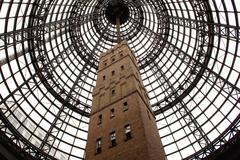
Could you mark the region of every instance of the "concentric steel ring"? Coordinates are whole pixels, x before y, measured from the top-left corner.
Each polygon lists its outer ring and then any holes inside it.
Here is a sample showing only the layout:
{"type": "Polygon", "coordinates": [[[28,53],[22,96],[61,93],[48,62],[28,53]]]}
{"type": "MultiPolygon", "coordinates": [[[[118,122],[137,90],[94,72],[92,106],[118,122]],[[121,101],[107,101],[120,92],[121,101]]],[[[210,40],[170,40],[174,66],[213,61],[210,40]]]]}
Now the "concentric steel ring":
{"type": "MultiPolygon", "coordinates": [[[[114,46],[117,42],[117,28],[113,21],[115,14],[108,16],[107,8],[113,0],[67,0],[29,0],[12,1],[7,0],[0,3],[0,22],[1,26],[0,35],[0,115],[1,139],[5,146],[12,148],[20,156],[34,158],[83,159],[87,137],[89,116],[92,98],[91,93],[96,82],[99,55],[114,46]]],[[[240,70],[238,65],[240,60],[239,33],[240,29],[239,25],[240,5],[238,1],[194,0],[179,1],[173,0],[115,0],[122,3],[127,10],[120,26],[121,38],[126,40],[136,56],[143,82],[149,94],[151,104],[156,116],[156,121],[166,153],[167,159],[199,159],[214,155],[227,149],[226,144],[231,144],[238,140],[239,135],[240,99],[240,70]]]]}

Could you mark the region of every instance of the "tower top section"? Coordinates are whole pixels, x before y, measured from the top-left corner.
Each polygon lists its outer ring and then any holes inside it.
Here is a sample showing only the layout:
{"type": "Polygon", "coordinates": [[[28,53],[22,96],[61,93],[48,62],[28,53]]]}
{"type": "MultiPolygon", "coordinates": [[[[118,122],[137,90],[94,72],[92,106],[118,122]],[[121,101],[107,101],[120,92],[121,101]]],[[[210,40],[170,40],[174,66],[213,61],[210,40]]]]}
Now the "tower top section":
{"type": "MultiPolygon", "coordinates": [[[[138,66],[137,65],[137,61],[133,51],[131,50],[126,41],[122,41],[111,49],[106,52],[101,54],[96,85],[93,90],[92,97],[93,95],[93,105],[91,114],[94,114],[103,109],[122,99],[127,97],[132,94],[137,93],[142,99],[146,106],[150,106],[149,99],[146,89],[145,89],[140,75],[138,66]]],[[[149,107],[149,112],[152,112],[150,108],[149,107]]]]}
{"type": "Polygon", "coordinates": [[[102,69],[106,67],[110,64],[116,62],[122,58],[126,56],[130,56],[131,59],[136,68],[138,68],[137,64],[137,60],[135,55],[134,53],[129,46],[126,40],[122,40],[119,44],[116,45],[112,48],[101,54],[99,58],[100,60],[100,62],[98,72],[102,70],[102,69]],[[110,62],[112,63],[109,63],[110,62]]]}

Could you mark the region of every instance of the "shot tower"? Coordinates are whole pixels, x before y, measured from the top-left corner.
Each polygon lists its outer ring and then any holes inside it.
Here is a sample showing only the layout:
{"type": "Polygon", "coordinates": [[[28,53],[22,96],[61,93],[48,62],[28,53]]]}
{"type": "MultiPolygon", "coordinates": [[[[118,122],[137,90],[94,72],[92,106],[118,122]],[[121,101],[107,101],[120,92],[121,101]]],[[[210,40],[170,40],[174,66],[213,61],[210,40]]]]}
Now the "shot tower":
{"type": "Polygon", "coordinates": [[[106,17],[112,24],[116,25],[117,35],[117,40],[118,44],[106,52],[101,54],[99,64],[97,81],[93,93],[93,100],[92,109],[90,117],[89,131],[86,149],[86,160],[165,160],[165,155],[164,150],[156,127],[155,118],[151,109],[148,95],[140,76],[136,58],[126,41],[121,40],[120,31],[120,25],[124,23],[127,20],[129,13],[128,7],[119,0],[115,0],[109,3],[106,12],[106,17]]]}
{"type": "Polygon", "coordinates": [[[141,79],[134,54],[129,47],[126,41],[123,41],[105,53],[101,53],[97,81],[93,93],[93,104],[90,119],[88,140],[86,150],[86,160],[161,160],[165,159],[164,151],[157,129],[154,116],[150,106],[148,95],[141,79]]]}

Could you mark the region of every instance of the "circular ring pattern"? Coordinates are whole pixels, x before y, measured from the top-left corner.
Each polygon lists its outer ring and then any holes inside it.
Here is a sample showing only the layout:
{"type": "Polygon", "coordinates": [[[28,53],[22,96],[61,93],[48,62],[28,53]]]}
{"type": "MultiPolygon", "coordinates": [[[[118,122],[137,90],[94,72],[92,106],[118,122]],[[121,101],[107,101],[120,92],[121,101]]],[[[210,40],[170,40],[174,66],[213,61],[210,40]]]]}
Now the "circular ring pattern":
{"type": "MultiPolygon", "coordinates": [[[[117,42],[117,32],[116,25],[106,14],[107,7],[112,0],[88,0],[74,1],[54,0],[14,1],[6,0],[0,6],[0,22],[3,27],[0,31],[0,91],[0,125],[1,139],[9,146],[21,151],[20,156],[54,159],[83,159],[87,136],[92,97],[91,93],[96,81],[99,55],[114,46],[117,42]]],[[[197,159],[206,157],[220,150],[224,150],[226,142],[232,142],[238,138],[240,113],[240,71],[237,65],[240,60],[239,43],[239,22],[240,6],[238,1],[194,0],[179,1],[173,0],[147,0],[122,0],[129,10],[129,16],[120,24],[121,38],[126,40],[136,55],[143,82],[149,94],[151,104],[156,116],[156,121],[166,153],[167,159],[197,159]]]]}

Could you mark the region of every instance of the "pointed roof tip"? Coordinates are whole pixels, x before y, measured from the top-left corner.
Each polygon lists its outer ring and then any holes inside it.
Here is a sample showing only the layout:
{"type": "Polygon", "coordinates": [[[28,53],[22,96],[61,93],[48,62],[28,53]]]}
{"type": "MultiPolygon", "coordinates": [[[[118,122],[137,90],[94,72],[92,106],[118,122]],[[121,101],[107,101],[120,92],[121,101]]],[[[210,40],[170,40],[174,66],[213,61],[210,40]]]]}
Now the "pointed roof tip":
{"type": "Polygon", "coordinates": [[[128,45],[128,44],[127,40],[122,40],[118,42],[113,48],[116,46],[121,45],[125,45],[123,44],[127,45],[128,45]]]}
{"type": "Polygon", "coordinates": [[[119,40],[121,41],[117,42],[118,43],[113,46],[111,46],[113,47],[108,50],[110,50],[122,45],[128,45],[128,44],[127,40],[119,40]]]}
{"type": "Polygon", "coordinates": [[[121,41],[116,44],[117,45],[112,46],[112,48],[110,48],[106,51],[101,53],[100,56],[100,60],[101,58],[102,57],[116,49],[122,46],[123,45],[127,45],[130,50],[132,49],[130,48],[128,43],[127,40],[121,40],[121,41]]]}

